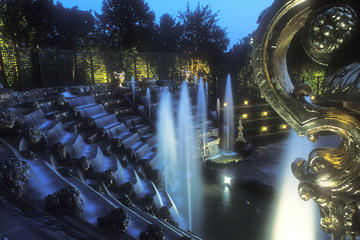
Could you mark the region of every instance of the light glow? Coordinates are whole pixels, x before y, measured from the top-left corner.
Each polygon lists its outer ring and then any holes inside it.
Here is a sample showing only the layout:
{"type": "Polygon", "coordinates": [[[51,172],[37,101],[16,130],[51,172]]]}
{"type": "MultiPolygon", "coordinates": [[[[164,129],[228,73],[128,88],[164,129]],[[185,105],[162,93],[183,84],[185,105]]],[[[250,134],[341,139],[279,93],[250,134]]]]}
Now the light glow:
{"type": "Polygon", "coordinates": [[[243,114],[242,117],[243,119],[247,119],[248,118],[248,114],[243,114]]]}
{"type": "Polygon", "coordinates": [[[269,116],[268,115],[268,113],[269,112],[266,111],[262,112],[262,116],[265,117],[269,116]]]}
{"type": "Polygon", "coordinates": [[[287,124],[281,124],[281,128],[283,129],[287,129],[287,124]]]}
{"type": "Polygon", "coordinates": [[[229,185],[231,184],[231,178],[227,176],[224,176],[224,184],[229,185]]]}
{"type": "Polygon", "coordinates": [[[311,96],[310,98],[313,102],[316,98],[315,96],[311,96]]]}
{"type": "Polygon", "coordinates": [[[264,132],[268,131],[268,127],[267,126],[263,126],[261,129],[262,132],[264,132]]]}
{"type": "Polygon", "coordinates": [[[244,100],[244,105],[248,105],[249,103],[249,101],[248,100],[244,100]]]}
{"type": "Polygon", "coordinates": [[[224,107],[227,107],[227,102],[224,102],[224,107]]]}

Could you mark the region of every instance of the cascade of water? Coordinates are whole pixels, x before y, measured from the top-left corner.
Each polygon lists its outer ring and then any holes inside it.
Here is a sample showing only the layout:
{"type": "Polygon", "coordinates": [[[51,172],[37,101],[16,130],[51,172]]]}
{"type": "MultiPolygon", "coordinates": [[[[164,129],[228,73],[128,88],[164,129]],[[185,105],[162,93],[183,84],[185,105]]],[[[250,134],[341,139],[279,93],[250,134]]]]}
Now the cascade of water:
{"type": "Polygon", "coordinates": [[[155,197],[155,205],[159,208],[163,207],[164,205],[159,191],[158,190],[158,189],[154,183],[152,181],[151,183],[154,189],[156,194],[155,197]]]}
{"type": "Polygon", "coordinates": [[[203,82],[201,78],[199,78],[198,92],[197,99],[197,104],[196,123],[197,127],[201,129],[201,131],[199,131],[199,136],[197,137],[201,136],[202,142],[202,153],[204,157],[205,155],[206,138],[207,126],[207,117],[206,100],[206,96],[204,87],[203,82]]]}
{"type": "Polygon", "coordinates": [[[226,152],[233,150],[234,136],[234,119],[233,106],[233,102],[232,91],[230,73],[227,78],[226,84],[225,99],[224,108],[225,106],[224,115],[224,129],[225,137],[224,135],[225,141],[225,148],[226,152]]]}
{"type": "Polygon", "coordinates": [[[180,212],[182,216],[186,216],[188,227],[190,231],[195,227],[195,228],[200,226],[193,226],[196,224],[200,224],[201,214],[201,185],[201,179],[200,162],[197,153],[194,129],[192,119],[191,107],[188,87],[185,81],[181,86],[180,99],[177,114],[177,124],[178,154],[178,173],[182,175],[179,179],[182,179],[182,185],[175,193],[175,203],[179,197],[187,196],[183,200],[186,204],[180,206],[180,212]],[[196,215],[192,216],[192,209],[196,209],[196,215]],[[197,219],[193,219],[194,216],[197,219]]]}
{"type": "Polygon", "coordinates": [[[219,122],[220,118],[220,100],[221,99],[217,98],[216,108],[217,114],[217,119],[219,122]]]}
{"type": "Polygon", "coordinates": [[[134,174],[136,178],[136,183],[134,187],[134,189],[137,195],[141,195],[143,192],[144,188],[141,180],[136,171],[134,169],[134,174]]]}
{"type": "Polygon", "coordinates": [[[170,94],[167,88],[163,88],[161,94],[158,112],[157,132],[158,154],[159,161],[156,167],[159,169],[163,169],[163,175],[165,183],[165,191],[171,191],[170,186],[174,189],[176,188],[177,174],[177,157],[176,146],[175,129],[173,111],[173,107],[170,94]]]}
{"type": "Polygon", "coordinates": [[[131,82],[131,86],[132,92],[133,102],[135,102],[135,81],[133,76],[132,75],[131,82]]]}
{"type": "Polygon", "coordinates": [[[149,117],[151,120],[151,96],[149,88],[147,88],[146,93],[146,101],[147,99],[148,109],[149,117]]]}

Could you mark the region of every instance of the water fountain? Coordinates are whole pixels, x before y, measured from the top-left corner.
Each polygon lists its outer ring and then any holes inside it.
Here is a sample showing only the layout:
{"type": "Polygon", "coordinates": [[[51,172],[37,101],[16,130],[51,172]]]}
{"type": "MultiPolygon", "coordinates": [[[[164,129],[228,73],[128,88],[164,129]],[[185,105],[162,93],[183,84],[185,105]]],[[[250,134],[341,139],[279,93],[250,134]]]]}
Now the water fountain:
{"type": "Polygon", "coordinates": [[[208,83],[209,82],[205,81],[205,90],[206,104],[206,110],[208,107],[208,83]]]}
{"type": "Polygon", "coordinates": [[[135,182],[134,189],[135,191],[138,196],[142,195],[144,191],[144,187],[142,181],[135,170],[133,171],[136,179],[136,184],[135,182]]]}
{"type": "Polygon", "coordinates": [[[206,148],[205,150],[206,143],[207,123],[207,114],[206,99],[206,95],[203,82],[201,78],[199,78],[199,81],[197,99],[196,126],[197,128],[201,129],[198,133],[198,138],[201,139],[201,151],[204,157],[205,157],[206,153],[206,148]]]}
{"type": "Polygon", "coordinates": [[[184,81],[181,87],[180,100],[177,115],[178,156],[178,173],[182,175],[179,179],[182,179],[182,184],[175,194],[175,203],[182,196],[187,196],[184,200],[183,204],[177,204],[178,207],[182,216],[186,215],[187,223],[187,227],[190,231],[201,226],[195,224],[200,224],[201,216],[201,190],[202,182],[199,157],[197,153],[194,130],[192,121],[192,117],[190,100],[187,83],[184,81]],[[196,209],[196,214],[193,215],[193,209],[196,209]]]}
{"type": "Polygon", "coordinates": [[[132,75],[131,82],[131,86],[132,94],[133,102],[135,102],[135,81],[133,76],[132,75]]]}
{"type": "Polygon", "coordinates": [[[188,85],[184,82],[181,87],[179,106],[177,112],[176,133],[175,130],[175,125],[173,113],[173,108],[170,94],[165,87],[162,91],[159,105],[157,129],[158,153],[157,159],[153,166],[162,170],[165,183],[165,190],[172,202],[172,206],[170,209],[173,218],[177,220],[181,227],[190,230],[195,229],[199,229],[201,220],[201,185],[200,160],[197,153],[197,148],[193,123],[193,118],[191,108],[188,85]],[[196,208],[196,214],[192,211],[196,208]]]}
{"type": "Polygon", "coordinates": [[[220,100],[221,99],[217,98],[216,107],[217,119],[219,122],[220,118],[220,100]]]}
{"type": "Polygon", "coordinates": [[[146,101],[147,99],[148,109],[149,117],[151,120],[151,96],[149,88],[147,88],[146,93],[146,101]]]}
{"type": "Polygon", "coordinates": [[[120,185],[123,183],[127,182],[129,177],[128,178],[128,174],[127,172],[122,166],[119,160],[117,158],[116,161],[117,168],[114,174],[114,178],[117,184],[120,185]]]}
{"type": "Polygon", "coordinates": [[[151,183],[154,189],[155,193],[155,198],[154,196],[155,201],[154,201],[157,208],[160,208],[164,206],[162,198],[158,189],[154,183],[152,181],[151,183]]]}
{"type": "Polygon", "coordinates": [[[225,106],[224,113],[224,149],[227,153],[233,150],[234,136],[234,123],[233,102],[231,80],[230,75],[228,75],[226,83],[225,99],[224,108],[225,106]]]}
{"type": "Polygon", "coordinates": [[[169,192],[171,187],[176,189],[175,183],[177,178],[177,152],[176,148],[175,127],[173,112],[173,107],[170,94],[167,88],[163,88],[161,94],[158,112],[157,132],[158,152],[158,161],[156,162],[154,167],[158,168],[163,170],[163,176],[165,184],[165,191],[169,192]]]}
{"type": "Polygon", "coordinates": [[[289,139],[287,150],[282,157],[283,161],[279,182],[280,186],[280,193],[276,202],[275,213],[273,218],[274,220],[271,227],[272,231],[272,240],[285,240],[289,239],[298,240],[302,239],[311,240],[316,240],[316,230],[317,221],[315,205],[303,201],[298,197],[297,190],[298,182],[291,172],[291,163],[295,158],[303,156],[304,157],[312,150],[313,146],[306,138],[299,139],[295,132],[292,132],[289,139]],[[302,146],[300,148],[296,146],[302,146]]]}

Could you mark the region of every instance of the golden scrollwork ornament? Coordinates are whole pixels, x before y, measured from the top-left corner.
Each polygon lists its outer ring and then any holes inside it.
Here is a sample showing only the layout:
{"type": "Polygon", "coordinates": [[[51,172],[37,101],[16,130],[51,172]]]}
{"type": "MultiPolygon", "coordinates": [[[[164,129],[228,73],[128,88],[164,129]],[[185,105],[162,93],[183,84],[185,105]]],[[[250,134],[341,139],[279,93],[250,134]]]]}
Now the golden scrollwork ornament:
{"type": "Polygon", "coordinates": [[[322,85],[322,104],[316,104],[306,101],[304,97],[310,94],[311,90],[307,85],[294,86],[288,70],[287,60],[289,48],[294,37],[299,31],[304,32],[302,42],[304,51],[314,62],[327,66],[338,50],[339,52],[359,30],[359,5],[358,0],[341,1],[327,0],[276,0],[271,7],[264,11],[259,20],[259,26],[254,36],[252,63],[256,80],[262,94],[273,108],[301,136],[307,136],[309,140],[316,141],[319,135],[324,132],[330,132],[337,135],[341,138],[341,144],[336,148],[321,148],[313,150],[307,159],[296,159],[292,165],[293,174],[300,182],[298,188],[300,197],[304,200],[313,199],[318,205],[320,212],[320,225],[323,230],[332,234],[332,238],[338,240],[360,236],[360,62],[345,63],[337,69],[331,69],[332,73],[325,78],[322,85]]]}

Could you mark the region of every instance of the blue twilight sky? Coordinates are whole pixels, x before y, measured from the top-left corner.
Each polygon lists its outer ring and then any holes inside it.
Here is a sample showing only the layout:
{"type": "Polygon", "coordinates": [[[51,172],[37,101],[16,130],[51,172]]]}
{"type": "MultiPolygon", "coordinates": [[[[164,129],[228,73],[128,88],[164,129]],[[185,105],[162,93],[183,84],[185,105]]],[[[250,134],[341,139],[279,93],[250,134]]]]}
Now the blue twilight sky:
{"type": "MultiPolygon", "coordinates": [[[[218,23],[221,27],[225,28],[228,34],[230,40],[230,44],[229,48],[257,28],[256,22],[259,15],[262,11],[264,9],[272,4],[273,0],[145,0],[148,4],[151,10],[155,12],[157,20],[158,21],[161,15],[167,13],[174,16],[177,16],[179,11],[185,11],[188,2],[191,9],[196,8],[198,1],[202,5],[210,5],[213,12],[220,11],[218,15],[219,20],[218,23]]],[[[101,13],[102,0],[56,0],[53,2],[61,2],[64,7],[72,7],[76,5],[82,10],[92,10],[101,13]]]]}

